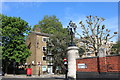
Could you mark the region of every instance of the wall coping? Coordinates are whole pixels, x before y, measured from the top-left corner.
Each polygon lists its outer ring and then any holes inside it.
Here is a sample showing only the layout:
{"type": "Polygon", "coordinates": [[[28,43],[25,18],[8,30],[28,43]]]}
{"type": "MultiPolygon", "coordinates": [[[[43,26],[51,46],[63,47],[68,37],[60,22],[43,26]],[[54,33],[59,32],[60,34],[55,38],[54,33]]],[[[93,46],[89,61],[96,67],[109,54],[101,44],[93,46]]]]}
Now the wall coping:
{"type": "Polygon", "coordinates": [[[48,36],[48,37],[53,35],[50,34],[38,32],[32,31],[29,33],[35,33],[33,34],[44,36],[48,36]]]}
{"type": "Polygon", "coordinates": [[[106,57],[116,56],[120,56],[120,54],[115,54],[111,55],[107,55],[106,57]]]}
{"type": "Polygon", "coordinates": [[[76,46],[71,46],[67,48],[68,52],[70,50],[76,50],[80,49],[76,46]]]}
{"type": "Polygon", "coordinates": [[[99,56],[93,56],[95,57],[90,57],[78,58],[75,60],[82,59],[86,59],[93,58],[97,58],[99,56]]]}
{"type": "MultiPolygon", "coordinates": [[[[87,59],[94,58],[98,58],[100,56],[93,56],[95,57],[90,57],[78,58],[75,60],[83,59],[87,59]]],[[[107,57],[116,56],[120,56],[120,54],[114,54],[112,55],[108,55],[104,57],[107,57]]]]}

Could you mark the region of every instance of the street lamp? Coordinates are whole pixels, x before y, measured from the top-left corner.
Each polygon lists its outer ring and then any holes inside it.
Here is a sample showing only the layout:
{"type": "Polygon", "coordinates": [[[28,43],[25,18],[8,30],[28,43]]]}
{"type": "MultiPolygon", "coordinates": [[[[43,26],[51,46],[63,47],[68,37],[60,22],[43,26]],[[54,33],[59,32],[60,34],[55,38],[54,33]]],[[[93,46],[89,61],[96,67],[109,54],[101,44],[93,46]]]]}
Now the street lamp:
{"type": "Polygon", "coordinates": [[[69,26],[67,26],[68,32],[71,37],[71,40],[69,46],[76,46],[73,40],[73,38],[74,38],[77,26],[76,24],[71,21],[69,22],[69,26]]]}
{"type": "Polygon", "coordinates": [[[41,62],[38,62],[37,64],[39,67],[39,71],[38,76],[40,76],[40,68],[41,62]]]}
{"type": "Polygon", "coordinates": [[[15,76],[16,68],[16,61],[13,62],[13,66],[14,70],[13,68],[13,73],[15,76]]]}
{"type": "Polygon", "coordinates": [[[65,79],[67,79],[68,68],[66,67],[68,66],[67,62],[67,58],[64,58],[64,62],[65,68],[65,79]]]}

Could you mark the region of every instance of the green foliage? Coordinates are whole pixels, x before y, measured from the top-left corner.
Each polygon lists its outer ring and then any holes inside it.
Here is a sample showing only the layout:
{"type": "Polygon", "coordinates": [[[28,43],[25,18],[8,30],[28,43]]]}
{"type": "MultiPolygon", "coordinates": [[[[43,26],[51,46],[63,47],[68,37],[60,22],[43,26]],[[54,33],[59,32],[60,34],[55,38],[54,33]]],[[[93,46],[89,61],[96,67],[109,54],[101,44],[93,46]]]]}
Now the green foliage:
{"type": "Polygon", "coordinates": [[[49,51],[50,50],[53,55],[54,61],[53,59],[54,68],[56,68],[56,66],[61,66],[62,69],[64,65],[63,58],[66,57],[66,51],[68,44],[70,38],[69,38],[68,34],[67,29],[63,28],[63,27],[60,21],[58,21],[60,20],[55,17],[57,16],[44,16],[43,20],[40,21],[39,24],[35,25],[33,29],[35,31],[39,31],[39,29],[36,28],[39,27],[40,29],[40,32],[51,34],[53,35],[51,36],[50,37],[48,43],[49,44],[53,45],[52,46],[52,47],[47,46],[47,50],[49,51]]]}
{"type": "MultiPolygon", "coordinates": [[[[38,29],[39,27],[39,25],[34,25],[33,29],[31,30],[34,31],[35,31],[37,27],[38,29]]],[[[40,33],[40,30],[39,31],[40,33]]]]}
{"type": "Polygon", "coordinates": [[[62,27],[62,25],[60,21],[58,21],[60,20],[55,17],[57,16],[51,16],[45,15],[47,16],[44,16],[43,20],[41,20],[37,26],[34,27],[40,27],[40,31],[44,33],[52,34],[58,31],[61,31],[62,27]]]}
{"type": "Polygon", "coordinates": [[[2,58],[2,46],[0,46],[0,61],[2,58]]]}
{"type": "Polygon", "coordinates": [[[111,54],[119,54],[120,50],[120,41],[118,41],[115,45],[114,43],[111,50],[111,54]]]}
{"type": "Polygon", "coordinates": [[[8,62],[17,61],[15,62],[20,62],[25,61],[25,60],[30,54],[29,50],[28,49],[25,44],[25,34],[28,34],[30,30],[30,27],[29,27],[27,22],[23,20],[19,17],[20,18],[14,17],[9,17],[2,15],[0,15],[2,23],[2,33],[3,39],[2,37],[3,41],[2,39],[3,47],[3,54],[2,52],[3,60],[4,60],[8,62]]]}
{"type": "Polygon", "coordinates": [[[84,48],[80,47],[79,48],[79,53],[80,57],[83,55],[85,51],[84,48]]]}
{"type": "MultiPolygon", "coordinates": [[[[53,57],[54,61],[53,59],[54,67],[59,66],[63,69],[64,68],[64,64],[63,59],[68,56],[67,55],[66,53],[68,52],[66,50],[68,46],[70,37],[66,34],[68,33],[67,30],[64,29],[64,30],[60,32],[56,32],[54,35],[49,38],[48,44],[51,44],[53,46],[50,48],[52,55],[53,53],[53,57]]],[[[49,49],[48,47],[47,49],[49,49]]]]}

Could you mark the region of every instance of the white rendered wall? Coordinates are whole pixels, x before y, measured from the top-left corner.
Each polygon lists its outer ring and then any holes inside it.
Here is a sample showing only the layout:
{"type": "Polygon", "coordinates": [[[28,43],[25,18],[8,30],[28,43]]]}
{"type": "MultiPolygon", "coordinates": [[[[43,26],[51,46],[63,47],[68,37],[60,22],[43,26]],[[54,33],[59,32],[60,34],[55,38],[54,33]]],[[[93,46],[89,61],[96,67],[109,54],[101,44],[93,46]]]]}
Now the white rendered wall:
{"type": "Polygon", "coordinates": [[[68,77],[71,77],[76,78],[76,58],[79,58],[79,54],[78,50],[79,48],[75,46],[70,46],[72,47],[68,47],[67,51],[68,50],[67,54],[68,56],[68,77]]]}

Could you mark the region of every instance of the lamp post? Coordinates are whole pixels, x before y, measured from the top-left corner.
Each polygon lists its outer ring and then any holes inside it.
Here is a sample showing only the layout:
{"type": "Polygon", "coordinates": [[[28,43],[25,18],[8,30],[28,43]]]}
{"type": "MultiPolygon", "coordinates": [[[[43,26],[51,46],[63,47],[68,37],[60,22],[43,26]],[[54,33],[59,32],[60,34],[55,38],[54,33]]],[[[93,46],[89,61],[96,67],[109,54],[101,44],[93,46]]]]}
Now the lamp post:
{"type": "Polygon", "coordinates": [[[67,65],[68,67],[67,62],[67,58],[64,58],[64,62],[65,68],[65,79],[69,78],[67,76],[68,70],[67,65]]]}
{"type": "Polygon", "coordinates": [[[13,65],[13,69],[14,67],[13,71],[13,75],[15,75],[16,69],[16,62],[14,60],[13,65]]]}
{"type": "Polygon", "coordinates": [[[36,63],[38,64],[39,68],[38,76],[40,76],[40,68],[41,62],[36,63]]]}
{"type": "Polygon", "coordinates": [[[70,43],[69,46],[76,46],[73,40],[73,38],[74,38],[77,26],[76,24],[71,21],[69,22],[69,26],[67,26],[68,32],[71,37],[70,43]]]}

